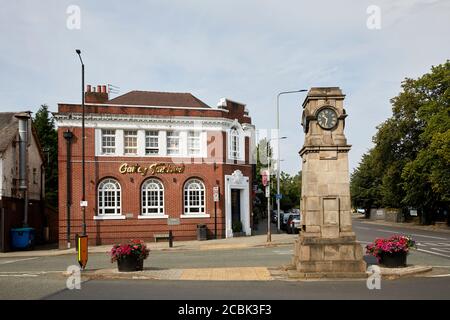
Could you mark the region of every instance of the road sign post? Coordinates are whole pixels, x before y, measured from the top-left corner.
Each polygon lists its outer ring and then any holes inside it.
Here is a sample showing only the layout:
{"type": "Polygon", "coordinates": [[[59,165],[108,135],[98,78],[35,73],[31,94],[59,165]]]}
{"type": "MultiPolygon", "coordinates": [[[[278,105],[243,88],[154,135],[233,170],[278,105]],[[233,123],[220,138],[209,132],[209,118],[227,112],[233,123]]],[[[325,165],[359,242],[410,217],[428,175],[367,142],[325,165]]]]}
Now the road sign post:
{"type": "MultiPolygon", "coordinates": [[[[167,225],[169,226],[180,225],[180,219],[178,218],[168,218],[167,221],[167,225]]],[[[170,248],[173,247],[173,232],[170,227],[169,230],[169,246],[170,248]]]]}
{"type": "Polygon", "coordinates": [[[215,229],[214,236],[216,240],[217,238],[217,202],[218,202],[220,197],[219,194],[219,186],[214,186],[213,189],[214,208],[214,231],[215,229]]]}

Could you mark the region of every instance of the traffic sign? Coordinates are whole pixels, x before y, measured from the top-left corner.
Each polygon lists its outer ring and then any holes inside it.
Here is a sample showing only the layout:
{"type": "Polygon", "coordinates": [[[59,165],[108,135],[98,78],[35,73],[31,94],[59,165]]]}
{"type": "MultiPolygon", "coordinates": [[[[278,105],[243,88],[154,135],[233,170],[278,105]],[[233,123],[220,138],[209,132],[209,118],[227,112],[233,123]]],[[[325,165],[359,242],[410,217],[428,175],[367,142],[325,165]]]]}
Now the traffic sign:
{"type": "Polygon", "coordinates": [[[178,218],[168,218],[167,221],[167,225],[180,225],[180,219],[178,218]]]}
{"type": "Polygon", "coordinates": [[[213,194],[214,202],[218,202],[219,200],[219,188],[218,186],[214,186],[213,189],[213,194]]]}
{"type": "Polygon", "coordinates": [[[269,170],[261,170],[261,172],[260,172],[262,176],[262,182],[263,186],[267,186],[269,181],[270,181],[270,175],[269,170]]]}
{"type": "Polygon", "coordinates": [[[276,194],[276,198],[277,200],[281,200],[282,198],[282,194],[276,194]]]}
{"type": "Polygon", "coordinates": [[[265,194],[268,199],[270,196],[270,190],[269,186],[266,186],[265,190],[265,194]]]}

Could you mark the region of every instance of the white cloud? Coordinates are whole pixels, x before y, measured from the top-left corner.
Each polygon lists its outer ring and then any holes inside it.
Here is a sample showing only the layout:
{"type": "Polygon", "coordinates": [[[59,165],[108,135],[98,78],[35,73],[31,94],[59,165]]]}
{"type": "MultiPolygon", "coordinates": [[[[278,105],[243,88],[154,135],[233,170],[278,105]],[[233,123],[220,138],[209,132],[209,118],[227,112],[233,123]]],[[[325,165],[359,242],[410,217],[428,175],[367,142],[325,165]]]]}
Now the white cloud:
{"type": "MultiPolygon", "coordinates": [[[[390,115],[389,99],[399,93],[401,80],[406,76],[416,77],[428,71],[432,65],[444,62],[450,51],[447,33],[450,28],[448,16],[450,2],[425,0],[323,1],[201,1],[136,1],[126,4],[121,1],[27,1],[5,2],[0,13],[0,38],[2,42],[0,83],[1,111],[28,106],[35,111],[43,103],[48,103],[53,111],[57,102],[79,100],[80,67],[74,49],[81,48],[86,66],[86,83],[95,84],[111,83],[121,87],[121,94],[134,89],[191,92],[212,106],[223,96],[246,103],[255,124],[261,128],[275,127],[276,94],[281,91],[306,88],[313,86],[340,86],[347,95],[346,102],[349,115],[346,129],[349,142],[354,146],[350,155],[351,167],[356,167],[362,153],[369,149],[376,126],[390,115]],[[382,14],[382,29],[376,31],[366,29],[366,8],[372,4],[380,6],[382,14]],[[81,29],[72,31],[66,28],[66,9],[71,3],[81,7],[81,29]]],[[[282,144],[282,168],[293,174],[300,169],[300,160],[297,153],[304,141],[300,123],[302,95],[289,95],[282,98],[282,134],[289,137],[282,144]]]]}

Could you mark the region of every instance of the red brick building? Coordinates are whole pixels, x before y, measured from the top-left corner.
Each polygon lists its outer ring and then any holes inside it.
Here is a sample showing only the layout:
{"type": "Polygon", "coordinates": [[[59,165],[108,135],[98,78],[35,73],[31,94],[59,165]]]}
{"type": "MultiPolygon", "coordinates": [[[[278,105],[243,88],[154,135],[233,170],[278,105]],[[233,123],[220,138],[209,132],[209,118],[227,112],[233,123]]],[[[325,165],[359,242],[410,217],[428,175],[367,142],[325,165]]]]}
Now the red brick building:
{"type": "MultiPolygon", "coordinates": [[[[86,214],[87,232],[90,244],[109,244],[136,238],[153,241],[155,235],[172,230],[175,241],[197,238],[197,224],[206,224],[209,238],[213,238],[216,224],[218,238],[233,237],[233,225],[241,223],[244,233],[251,235],[252,189],[253,169],[251,155],[254,127],[245,105],[226,99],[221,99],[217,107],[213,109],[189,93],[177,93],[133,91],[109,100],[106,86],[97,86],[97,90],[88,85],[85,94],[85,138],[86,214]],[[213,187],[219,187],[219,200],[216,204],[216,217],[213,187]],[[177,225],[168,225],[168,221],[177,225]]],[[[80,203],[82,192],[82,145],[81,141],[82,109],[80,104],[59,103],[55,117],[58,128],[59,200],[59,247],[67,247],[68,215],[70,215],[70,238],[73,246],[75,234],[81,234],[82,214],[80,203]],[[73,136],[68,146],[67,132],[71,132],[73,136]]]]}

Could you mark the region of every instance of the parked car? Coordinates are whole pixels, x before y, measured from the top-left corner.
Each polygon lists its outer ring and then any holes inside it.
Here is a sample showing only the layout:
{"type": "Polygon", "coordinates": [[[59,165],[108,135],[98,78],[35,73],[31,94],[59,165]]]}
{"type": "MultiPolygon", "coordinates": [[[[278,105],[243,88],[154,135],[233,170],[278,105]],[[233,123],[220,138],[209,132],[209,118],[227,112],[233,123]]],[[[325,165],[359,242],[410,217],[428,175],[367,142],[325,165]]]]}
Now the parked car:
{"type": "Polygon", "coordinates": [[[365,214],[365,209],[362,208],[358,208],[356,209],[357,213],[365,214]]]}
{"type": "Polygon", "coordinates": [[[289,218],[289,216],[293,215],[295,213],[290,212],[286,212],[282,214],[280,212],[280,229],[282,230],[286,230],[287,222],[289,218]]]}
{"type": "Polygon", "coordinates": [[[278,219],[277,214],[277,210],[272,210],[271,213],[271,222],[276,224],[278,220],[277,217],[278,219]]]}
{"type": "Polygon", "coordinates": [[[290,215],[287,221],[286,231],[290,234],[295,233],[299,233],[299,232],[301,228],[301,215],[295,213],[290,215]]]}
{"type": "MultiPolygon", "coordinates": [[[[271,214],[271,222],[275,224],[277,224],[278,218],[277,210],[273,210],[271,214]]],[[[280,217],[283,217],[284,213],[285,214],[287,213],[281,210],[280,211],[280,217]]],[[[279,220],[282,222],[283,220],[284,219],[279,220]]]]}

